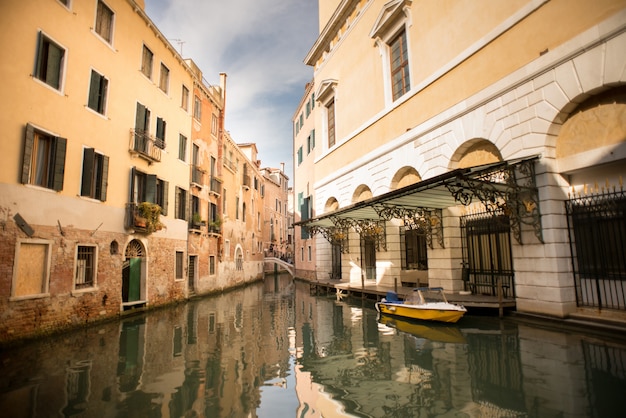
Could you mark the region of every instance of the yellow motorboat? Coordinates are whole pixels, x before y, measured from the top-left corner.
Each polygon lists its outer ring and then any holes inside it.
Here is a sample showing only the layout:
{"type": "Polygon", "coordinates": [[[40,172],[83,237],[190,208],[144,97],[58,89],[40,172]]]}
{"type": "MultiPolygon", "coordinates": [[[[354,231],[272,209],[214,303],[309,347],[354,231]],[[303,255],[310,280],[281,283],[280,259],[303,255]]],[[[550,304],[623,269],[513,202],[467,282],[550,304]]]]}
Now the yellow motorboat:
{"type": "Polygon", "coordinates": [[[428,288],[422,287],[414,289],[413,294],[404,300],[400,300],[395,292],[387,292],[386,297],[376,303],[376,308],[379,313],[389,315],[416,320],[435,321],[453,323],[457,322],[467,311],[464,306],[451,303],[448,302],[442,288],[428,288]]]}

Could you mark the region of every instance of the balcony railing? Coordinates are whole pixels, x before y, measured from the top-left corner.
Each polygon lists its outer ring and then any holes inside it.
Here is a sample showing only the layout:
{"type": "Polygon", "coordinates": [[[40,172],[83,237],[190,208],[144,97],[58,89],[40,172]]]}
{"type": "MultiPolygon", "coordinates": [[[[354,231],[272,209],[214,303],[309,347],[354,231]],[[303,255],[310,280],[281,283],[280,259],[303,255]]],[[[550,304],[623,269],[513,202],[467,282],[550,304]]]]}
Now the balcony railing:
{"type": "Polygon", "coordinates": [[[193,166],[191,176],[192,174],[192,183],[194,183],[200,185],[204,185],[205,181],[204,180],[206,172],[197,166],[193,166]]]}
{"type": "Polygon", "coordinates": [[[160,216],[161,210],[160,205],[144,202],[140,204],[132,203],[126,203],[125,220],[124,225],[126,229],[132,229],[136,232],[151,233],[161,230],[164,226],[160,221],[160,216]]]}
{"type": "Polygon", "coordinates": [[[221,194],[222,186],[222,181],[221,179],[214,176],[211,176],[210,183],[210,192],[220,195],[221,194]]]}
{"type": "Polygon", "coordinates": [[[129,151],[132,154],[136,154],[150,162],[160,162],[161,160],[162,140],[152,136],[148,133],[140,130],[131,129],[129,151]]]}

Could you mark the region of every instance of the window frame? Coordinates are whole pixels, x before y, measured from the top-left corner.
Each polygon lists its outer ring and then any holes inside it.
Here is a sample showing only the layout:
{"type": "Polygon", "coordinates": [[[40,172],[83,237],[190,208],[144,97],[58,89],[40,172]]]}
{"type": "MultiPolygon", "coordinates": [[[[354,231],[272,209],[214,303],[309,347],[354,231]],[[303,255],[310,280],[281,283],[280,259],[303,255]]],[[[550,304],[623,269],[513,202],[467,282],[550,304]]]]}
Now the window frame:
{"type": "Polygon", "coordinates": [[[25,132],[24,147],[21,178],[21,183],[53,190],[58,192],[63,190],[66,153],[67,149],[67,139],[60,137],[54,135],[37,128],[33,125],[27,123],[25,132]],[[39,166],[42,161],[41,154],[39,154],[39,137],[46,138],[49,143],[47,147],[48,149],[43,156],[46,166],[41,168],[39,166]],[[42,168],[45,168],[45,178],[41,179],[42,184],[36,180],[42,168]]]}
{"type": "Polygon", "coordinates": [[[106,201],[108,181],[109,157],[93,149],[95,148],[83,147],[83,163],[81,173],[81,181],[80,196],[99,200],[103,202],[106,201]]]}
{"type": "Polygon", "coordinates": [[[109,82],[108,78],[101,74],[92,67],[90,75],[90,81],[87,102],[87,107],[91,110],[103,116],[106,116],[108,93],[108,86],[109,82]],[[94,74],[98,79],[98,91],[94,94],[94,74]],[[96,99],[96,103],[91,102],[96,99]]]}
{"type": "Polygon", "coordinates": [[[188,138],[184,135],[180,133],[179,134],[179,143],[178,158],[180,161],[187,162],[187,150],[188,138]]]}
{"type": "Polygon", "coordinates": [[[184,271],[184,259],[185,261],[184,252],[182,251],[175,251],[175,260],[174,267],[175,265],[174,278],[177,282],[178,281],[184,280],[185,276],[184,271]]]}
{"type": "Polygon", "coordinates": [[[154,54],[150,48],[145,44],[143,44],[142,51],[142,56],[141,61],[140,72],[150,80],[152,80],[153,65],[154,59],[154,54]]]}
{"type": "Polygon", "coordinates": [[[177,219],[187,221],[187,190],[180,187],[176,186],[175,191],[175,205],[174,218],[177,219]]]}
{"type": "Polygon", "coordinates": [[[37,38],[37,47],[33,72],[33,78],[44,85],[58,92],[63,93],[64,89],[65,73],[67,58],[67,48],[42,31],[39,31],[37,38]],[[58,62],[56,66],[57,73],[54,81],[49,79],[50,63],[50,46],[55,46],[60,52],[58,62]]]}
{"type": "Polygon", "coordinates": [[[96,244],[92,244],[78,243],[75,247],[74,267],[73,282],[73,291],[83,292],[84,291],[89,291],[97,288],[98,255],[98,247],[96,244]],[[91,282],[83,282],[87,285],[78,287],[79,262],[80,248],[89,248],[92,250],[91,255],[91,271],[91,282]]]}
{"type": "Polygon", "coordinates": [[[393,36],[388,43],[389,66],[391,89],[392,101],[395,102],[410,91],[410,63],[408,47],[408,39],[405,27],[393,36]],[[394,59],[394,53],[396,46],[399,51],[398,59],[394,59]],[[400,73],[400,84],[396,80],[396,76],[400,73]]]}
{"type": "Polygon", "coordinates": [[[131,173],[129,203],[139,204],[143,202],[155,203],[161,207],[161,215],[167,216],[168,212],[169,198],[169,182],[159,178],[155,175],[145,173],[133,167],[131,173]]]}
{"type": "Polygon", "coordinates": [[[11,284],[10,301],[40,298],[50,296],[49,293],[51,265],[53,240],[35,239],[26,239],[18,238],[16,241],[13,268],[12,282],[11,284]],[[30,245],[44,245],[46,246],[44,258],[44,264],[42,274],[42,287],[41,292],[29,294],[16,294],[18,282],[18,274],[20,271],[20,253],[23,244],[30,245]]]}
{"type": "Polygon", "coordinates": [[[160,64],[159,89],[161,90],[166,94],[170,93],[169,92],[170,75],[170,71],[168,67],[162,62],[160,64]]]}
{"type": "Polygon", "coordinates": [[[370,33],[370,37],[375,40],[375,44],[379,49],[380,54],[382,61],[382,69],[384,92],[385,106],[390,106],[405,97],[411,90],[411,61],[411,42],[409,29],[412,25],[412,21],[411,4],[410,0],[392,0],[384,5],[370,33]],[[406,66],[401,68],[406,68],[406,77],[407,83],[404,90],[398,95],[394,97],[391,52],[390,45],[398,36],[404,34],[406,41],[406,66]]]}
{"type": "Polygon", "coordinates": [[[189,103],[190,91],[188,87],[183,84],[181,90],[181,108],[187,112],[188,112],[189,108],[189,103]]]}
{"type": "Polygon", "coordinates": [[[113,45],[113,41],[115,24],[115,13],[113,9],[105,2],[101,0],[97,0],[96,5],[96,11],[94,24],[93,31],[97,36],[111,46],[113,45]],[[108,34],[104,35],[100,31],[107,31],[101,27],[101,19],[99,19],[100,13],[102,9],[107,9],[110,13],[110,21],[108,30],[108,34]]]}
{"type": "Polygon", "coordinates": [[[195,95],[194,94],[193,114],[194,119],[199,122],[201,121],[202,113],[202,102],[199,96],[195,95]]]}

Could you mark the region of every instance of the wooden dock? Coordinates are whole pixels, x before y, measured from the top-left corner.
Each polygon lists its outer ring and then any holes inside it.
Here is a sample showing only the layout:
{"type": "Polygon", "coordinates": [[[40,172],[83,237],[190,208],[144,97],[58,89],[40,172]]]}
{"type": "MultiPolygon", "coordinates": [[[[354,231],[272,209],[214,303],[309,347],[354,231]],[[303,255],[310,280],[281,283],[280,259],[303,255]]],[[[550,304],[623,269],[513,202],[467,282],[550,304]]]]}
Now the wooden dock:
{"type": "MultiPolygon", "coordinates": [[[[327,280],[317,280],[313,281],[300,279],[309,283],[313,294],[324,295],[337,294],[343,296],[357,297],[371,299],[378,301],[384,297],[388,291],[395,291],[400,298],[404,298],[413,292],[413,287],[401,286],[383,286],[372,284],[367,284],[360,286],[346,282],[327,280]]],[[[502,300],[495,296],[472,294],[467,295],[447,293],[445,295],[449,302],[465,306],[469,310],[474,309],[499,310],[501,317],[503,309],[515,310],[516,302],[514,298],[502,298],[502,300]]]]}

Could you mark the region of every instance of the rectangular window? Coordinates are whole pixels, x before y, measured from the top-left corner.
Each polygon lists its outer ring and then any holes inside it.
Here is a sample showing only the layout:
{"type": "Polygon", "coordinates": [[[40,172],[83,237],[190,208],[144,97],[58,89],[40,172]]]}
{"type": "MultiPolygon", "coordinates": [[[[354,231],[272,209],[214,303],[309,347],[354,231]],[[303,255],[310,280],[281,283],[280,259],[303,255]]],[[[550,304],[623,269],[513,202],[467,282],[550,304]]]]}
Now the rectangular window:
{"type": "Polygon", "coordinates": [[[175,278],[178,279],[183,279],[183,267],[184,253],[180,251],[176,251],[175,258],[176,256],[175,263],[175,278]]]}
{"type": "Polygon", "coordinates": [[[390,51],[391,75],[393,100],[397,99],[406,93],[410,88],[409,67],[406,32],[407,31],[403,30],[389,43],[390,51]]]}
{"type": "Polygon", "coordinates": [[[110,44],[112,42],[114,15],[113,11],[108,7],[101,1],[99,0],[97,6],[95,30],[97,34],[110,44]]]}
{"type": "Polygon", "coordinates": [[[155,146],[161,149],[165,149],[166,122],[161,117],[157,117],[156,133],[155,136],[156,137],[155,146]]]}
{"type": "Polygon", "coordinates": [[[209,274],[211,275],[215,275],[216,270],[215,267],[216,267],[215,262],[215,256],[211,255],[210,257],[209,255],[209,274]]]}
{"type": "Polygon", "coordinates": [[[106,102],[108,86],[108,80],[102,75],[93,70],[92,69],[91,74],[90,87],[88,101],[88,107],[97,112],[101,114],[105,114],[106,108],[106,102]]]}
{"type": "Polygon", "coordinates": [[[199,121],[201,120],[201,101],[199,97],[198,96],[194,96],[194,103],[193,114],[195,119],[199,121]]]}
{"type": "Polygon", "coordinates": [[[302,163],[303,159],[303,150],[302,146],[300,146],[297,152],[297,162],[299,166],[302,163]]]}
{"type": "Polygon", "coordinates": [[[239,220],[239,197],[236,197],[235,203],[236,207],[235,209],[236,213],[235,219],[239,220]]]}
{"type": "Polygon", "coordinates": [[[152,72],[153,56],[152,52],[147,46],[143,45],[141,71],[144,75],[150,79],[152,79],[152,72]]]}
{"type": "Polygon", "coordinates": [[[168,93],[169,85],[169,75],[170,71],[169,70],[163,63],[161,63],[160,70],[160,76],[159,87],[163,92],[168,93]]]}
{"type": "Polygon", "coordinates": [[[182,161],[186,161],[186,157],[187,139],[184,135],[180,134],[179,137],[179,148],[178,159],[182,161]]]}
{"type": "Polygon", "coordinates": [[[61,90],[65,50],[60,46],[44,35],[43,33],[39,32],[38,47],[35,68],[35,77],[43,82],[56,89],[61,90]]]}
{"type": "Polygon", "coordinates": [[[308,261],[312,261],[312,248],[309,244],[308,249],[308,261]]]}
{"type": "Polygon", "coordinates": [[[216,136],[218,135],[218,118],[216,114],[212,114],[212,120],[211,129],[211,133],[216,136]]]}
{"type": "Polygon", "coordinates": [[[17,297],[34,296],[44,294],[48,292],[48,285],[50,270],[51,242],[42,240],[33,240],[25,241],[19,240],[16,249],[16,257],[12,290],[12,296],[17,297]]]}
{"type": "Polygon", "coordinates": [[[106,201],[108,176],[109,157],[96,152],[93,148],[84,148],[81,188],[81,196],[89,197],[102,201],[106,201]]]}
{"type": "Polygon", "coordinates": [[[335,103],[334,99],[326,106],[327,112],[327,118],[328,140],[328,146],[329,148],[335,145],[335,103]]]}
{"type": "Polygon", "coordinates": [[[67,143],[66,139],[45,134],[35,130],[33,126],[29,124],[26,129],[26,136],[25,140],[21,181],[24,184],[31,184],[52,189],[58,191],[63,190],[65,159],[67,143]]]}
{"type": "Polygon", "coordinates": [[[427,245],[426,236],[417,230],[406,229],[405,227],[400,227],[401,262],[401,268],[404,270],[428,270],[427,245]]]}
{"type": "Polygon", "coordinates": [[[155,203],[161,207],[161,214],[166,216],[168,212],[168,192],[169,182],[157,178],[157,176],[143,173],[133,168],[131,171],[131,191],[130,202],[137,204],[144,202],[155,203]]]}
{"type": "Polygon", "coordinates": [[[227,190],[228,189],[224,188],[222,189],[222,193],[223,215],[226,215],[227,213],[227,190]]]}
{"type": "Polygon", "coordinates": [[[181,101],[181,107],[186,111],[188,110],[189,100],[189,89],[185,86],[183,84],[182,88],[181,101]]]}
{"type": "Polygon", "coordinates": [[[95,287],[96,269],[96,262],[97,258],[96,255],[97,247],[95,246],[78,245],[76,255],[75,289],[81,289],[95,287]]]}
{"type": "Polygon", "coordinates": [[[187,214],[186,202],[187,204],[187,191],[181,188],[176,187],[175,202],[175,218],[185,220],[187,219],[186,212],[187,214]]]}

